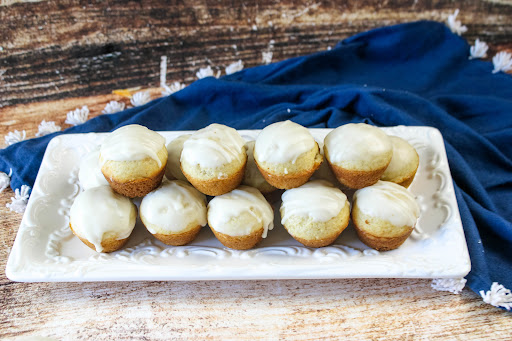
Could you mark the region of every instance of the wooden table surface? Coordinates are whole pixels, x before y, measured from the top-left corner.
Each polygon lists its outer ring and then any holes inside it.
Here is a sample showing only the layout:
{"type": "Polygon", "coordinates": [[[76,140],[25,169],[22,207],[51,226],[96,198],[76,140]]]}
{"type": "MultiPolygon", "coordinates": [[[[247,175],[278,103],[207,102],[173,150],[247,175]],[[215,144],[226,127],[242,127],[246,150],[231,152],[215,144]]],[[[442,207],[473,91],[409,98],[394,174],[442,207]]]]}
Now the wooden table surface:
{"type": "MultiPolygon", "coordinates": [[[[349,1],[237,1],[218,0],[101,2],[0,0],[0,137],[14,130],[26,130],[28,137],[33,137],[41,120],[54,121],[65,129],[66,112],[88,104],[92,117],[99,115],[107,102],[114,99],[128,103],[127,98],[112,94],[111,90],[138,86],[149,88],[153,97],[158,97],[160,56],[168,56],[167,79],[188,84],[195,80],[197,70],[208,65],[221,70],[240,58],[246,67],[262,64],[262,51],[272,51],[274,61],[323,50],[352,34],[379,26],[422,19],[443,21],[457,8],[462,9],[458,17],[469,29],[463,36],[471,41],[478,37],[490,45],[489,56],[500,50],[512,50],[512,0],[466,1],[383,1],[379,0],[349,1]]],[[[511,339],[512,314],[489,305],[467,288],[459,295],[432,290],[429,279],[363,279],[251,281],[58,283],[15,283],[5,277],[5,265],[22,217],[4,207],[14,193],[9,189],[0,195],[0,338],[43,336],[61,339],[276,339],[511,339]]]]}

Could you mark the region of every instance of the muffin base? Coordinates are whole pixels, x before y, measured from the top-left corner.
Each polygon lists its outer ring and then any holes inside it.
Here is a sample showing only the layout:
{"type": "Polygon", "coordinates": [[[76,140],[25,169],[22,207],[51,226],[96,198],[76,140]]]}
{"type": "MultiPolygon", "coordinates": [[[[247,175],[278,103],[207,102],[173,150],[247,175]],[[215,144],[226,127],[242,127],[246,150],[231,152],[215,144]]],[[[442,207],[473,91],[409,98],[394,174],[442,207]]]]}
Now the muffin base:
{"type": "Polygon", "coordinates": [[[365,228],[364,223],[368,224],[369,223],[364,216],[355,205],[352,210],[352,221],[356,232],[360,240],[365,244],[370,247],[379,251],[386,251],[395,249],[402,245],[412,232],[414,227],[410,227],[402,228],[404,232],[398,235],[390,237],[377,236],[368,232],[365,228]]]}
{"type": "Polygon", "coordinates": [[[248,235],[240,236],[231,236],[217,231],[210,227],[212,231],[218,240],[225,246],[232,249],[243,250],[250,249],[254,247],[258,243],[262,240],[263,228],[257,230],[248,235]]]}
{"type": "Polygon", "coordinates": [[[396,183],[406,188],[408,188],[411,184],[415,177],[418,167],[419,166],[417,166],[413,173],[410,174],[402,177],[389,180],[385,180],[383,181],[388,181],[396,183]]]}
{"type": "Polygon", "coordinates": [[[202,227],[201,225],[197,225],[197,226],[187,231],[179,233],[165,234],[157,233],[153,234],[154,237],[162,242],[167,245],[176,246],[180,246],[185,245],[189,243],[195,239],[199,233],[202,227]]]}
{"type": "Polygon", "coordinates": [[[354,226],[357,234],[359,238],[363,243],[372,248],[378,251],[387,251],[391,250],[396,249],[401,246],[410,235],[414,229],[411,228],[408,233],[400,236],[394,237],[378,237],[371,234],[357,227],[356,223],[354,221],[354,226]]]}
{"type": "Polygon", "coordinates": [[[416,172],[409,177],[404,179],[402,182],[398,183],[400,185],[406,188],[408,188],[411,184],[415,177],[416,172]]]}
{"type": "Polygon", "coordinates": [[[212,196],[216,196],[224,194],[229,192],[237,188],[241,183],[243,179],[245,173],[246,163],[236,172],[226,178],[222,179],[217,179],[217,178],[206,180],[194,178],[182,170],[183,173],[189,182],[198,190],[204,194],[212,196]]]}
{"type": "Polygon", "coordinates": [[[317,169],[321,166],[321,162],[314,165],[312,169],[307,170],[291,174],[276,174],[270,173],[263,169],[256,163],[258,168],[260,172],[263,176],[266,181],[271,185],[279,189],[290,189],[298,187],[306,183],[317,169]]]}
{"type": "Polygon", "coordinates": [[[340,183],[350,188],[354,189],[358,189],[373,185],[373,184],[377,183],[389,164],[389,163],[382,167],[374,170],[368,171],[361,171],[349,170],[331,163],[328,160],[328,163],[331,169],[340,183]]]}
{"type": "Polygon", "coordinates": [[[257,188],[262,194],[266,195],[271,193],[277,190],[278,189],[268,183],[264,183],[258,186],[251,186],[257,188]]]}
{"type": "Polygon", "coordinates": [[[163,177],[165,173],[165,164],[160,171],[154,176],[146,178],[141,178],[126,182],[119,182],[114,178],[108,176],[104,176],[114,191],[129,198],[142,197],[144,196],[159,186],[162,181],[163,177]]]}
{"type": "Polygon", "coordinates": [[[108,253],[116,251],[120,249],[125,245],[129,238],[129,237],[124,239],[118,240],[111,238],[104,240],[102,240],[101,245],[104,249],[101,251],[97,251],[94,245],[91,243],[86,239],[81,237],[77,234],[76,234],[71,225],[70,223],[69,226],[74,235],[78,237],[83,243],[92,249],[97,252],[106,253],[108,253]]]}
{"type": "Polygon", "coordinates": [[[293,238],[305,246],[310,247],[316,248],[323,247],[327,246],[333,243],[339,236],[343,231],[345,228],[338,232],[340,233],[336,233],[328,237],[320,239],[314,240],[309,240],[297,237],[294,236],[290,234],[293,238]]]}
{"type": "MultiPolygon", "coordinates": [[[[349,223],[350,217],[350,207],[348,203],[346,203],[337,216],[326,222],[315,224],[321,224],[321,228],[325,228],[327,224],[328,225],[332,225],[331,221],[339,221],[338,224],[333,224],[337,229],[330,234],[319,239],[308,239],[299,237],[293,234],[289,228],[284,223],[283,226],[293,238],[302,244],[308,247],[315,247],[315,248],[327,246],[333,243],[347,227],[349,223]]],[[[312,230],[318,230],[314,227],[311,227],[312,230]]],[[[332,228],[329,229],[332,230],[332,228]]]]}

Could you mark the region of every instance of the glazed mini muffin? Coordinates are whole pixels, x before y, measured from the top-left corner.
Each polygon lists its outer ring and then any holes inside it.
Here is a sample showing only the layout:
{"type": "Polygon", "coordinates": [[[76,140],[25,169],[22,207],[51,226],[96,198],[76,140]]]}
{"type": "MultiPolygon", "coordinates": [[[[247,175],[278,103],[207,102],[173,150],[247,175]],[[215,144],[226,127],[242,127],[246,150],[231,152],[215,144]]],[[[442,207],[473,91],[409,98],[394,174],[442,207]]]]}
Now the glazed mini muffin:
{"type": "Polygon", "coordinates": [[[80,166],[78,176],[81,187],[85,190],[91,188],[104,185],[109,185],[108,181],[105,178],[101,171],[99,164],[99,155],[100,153],[99,148],[90,152],[81,159],[80,166]]]}
{"type": "Polygon", "coordinates": [[[261,193],[266,194],[270,193],[276,190],[276,188],[268,183],[264,178],[258,169],[254,159],[254,151],[255,141],[250,141],[246,143],[247,159],[247,164],[246,169],[242,183],[245,185],[253,187],[258,189],[261,193]]]}
{"type": "Polygon", "coordinates": [[[359,190],[355,192],[353,200],[352,215],[352,220],[360,240],[370,247],[380,251],[383,251],[395,249],[402,245],[412,232],[419,217],[420,211],[419,207],[412,194],[404,187],[391,182],[379,181],[376,184],[359,190]]]}
{"type": "Polygon", "coordinates": [[[372,185],[378,181],[390,163],[393,153],[392,144],[388,136],[379,128],[363,123],[355,124],[351,123],[339,127],[330,132],[326,137],[324,141],[324,154],[332,170],[340,183],[350,188],[357,189],[372,185]]]}
{"type": "Polygon", "coordinates": [[[154,189],[160,184],[165,172],[167,157],[167,150],[165,146],[165,139],[159,134],[143,126],[137,125],[127,125],[116,130],[109,134],[102,144],[100,150],[100,156],[99,161],[102,172],[112,188],[117,192],[131,198],[136,197],[142,197],[154,189]]]}
{"type": "Polygon", "coordinates": [[[413,180],[419,165],[419,157],[414,147],[405,140],[399,137],[393,136],[389,136],[393,147],[393,155],[390,163],[381,177],[381,180],[393,182],[405,187],[409,187],[413,180]]]}
{"type": "Polygon", "coordinates": [[[72,231],[81,241],[92,249],[98,252],[112,252],[121,248],[127,241],[134,228],[136,221],[136,207],[129,199],[119,194],[114,192],[110,186],[106,185],[88,189],[80,193],[75,199],[70,210],[70,221],[69,225],[72,231]]]}
{"type": "Polygon", "coordinates": [[[173,181],[164,181],[161,186],[151,192],[143,198],[140,207],[140,216],[141,220],[149,232],[159,240],[168,245],[184,245],[195,239],[202,227],[207,224],[206,196],[190,185],[180,180],[173,181]]]}
{"type": "Polygon", "coordinates": [[[258,242],[267,237],[268,230],[273,230],[273,211],[270,205],[259,191],[255,188],[243,185],[238,188],[230,192],[220,196],[215,197],[208,203],[208,223],[211,229],[219,241],[227,247],[240,250],[249,249],[255,246],[258,242]]]}
{"type": "Polygon", "coordinates": [[[299,187],[285,191],[282,196],[282,202],[280,210],[282,224],[292,237],[304,245],[311,247],[321,247],[329,245],[333,243],[348,225],[350,214],[350,205],[345,194],[339,189],[335,187],[329,182],[322,180],[315,180],[307,183],[299,187]]]}
{"type": "Polygon", "coordinates": [[[274,123],[262,129],[255,142],[254,157],[257,165],[261,173],[267,182],[277,188],[284,189],[288,189],[297,187],[307,182],[312,175],[320,166],[323,159],[318,146],[308,129],[296,123],[288,121],[274,123]]]}
{"type": "Polygon", "coordinates": [[[184,143],[181,155],[181,168],[186,178],[196,189],[205,194],[213,196],[224,194],[236,188],[241,182],[243,178],[245,170],[247,158],[245,147],[245,142],[236,130],[227,126],[218,124],[212,124],[207,127],[199,130],[190,136],[184,143]]]}
{"type": "Polygon", "coordinates": [[[186,134],[178,137],[167,144],[166,149],[167,147],[168,157],[167,164],[165,174],[166,178],[170,180],[176,179],[188,182],[187,178],[183,175],[181,168],[180,161],[184,143],[192,134],[186,134]]]}

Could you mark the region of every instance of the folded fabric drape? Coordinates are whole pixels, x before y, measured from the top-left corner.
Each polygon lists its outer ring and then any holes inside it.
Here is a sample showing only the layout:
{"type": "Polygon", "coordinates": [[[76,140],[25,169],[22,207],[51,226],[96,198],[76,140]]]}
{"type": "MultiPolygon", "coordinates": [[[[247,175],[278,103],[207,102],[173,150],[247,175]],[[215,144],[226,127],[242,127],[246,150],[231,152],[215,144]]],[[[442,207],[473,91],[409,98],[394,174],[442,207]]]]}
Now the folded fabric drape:
{"type": "Polygon", "coordinates": [[[17,143],[0,151],[0,171],[13,170],[11,186],[18,189],[23,183],[32,187],[48,141],[59,134],[111,131],[123,125],[137,123],[155,130],[195,130],[214,122],[228,125],[237,129],[258,129],[274,122],[290,119],[307,127],[334,127],[351,122],[367,122],[378,126],[419,125],[437,127],[443,134],[456,191],[456,195],[471,256],[472,270],[466,279],[474,291],[489,290],[493,281],[512,289],[512,77],[502,72],[492,74],[492,63],[468,59],[469,47],[465,40],[453,34],[441,23],[422,21],[373,30],[345,39],[332,50],[252,68],[218,79],[211,77],[199,80],[173,95],[116,114],[99,116],[83,124],[54,134],[17,143]]]}

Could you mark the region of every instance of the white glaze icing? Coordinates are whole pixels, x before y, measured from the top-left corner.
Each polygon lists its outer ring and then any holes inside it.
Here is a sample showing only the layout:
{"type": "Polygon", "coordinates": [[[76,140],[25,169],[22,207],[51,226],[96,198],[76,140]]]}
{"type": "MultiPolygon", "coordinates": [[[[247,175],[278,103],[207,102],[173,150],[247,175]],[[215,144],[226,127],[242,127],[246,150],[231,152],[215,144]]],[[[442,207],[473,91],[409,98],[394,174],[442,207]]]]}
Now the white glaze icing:
{"type": "Polygon", "coordinates": [[[181,156],[181,162],[186,162],[192,165],[199,165],[204,168],[209,168],[213,169],[232,162],[235,160],[242,160],[244,157],[244,148],[245,142],[238,132],[234,129],[220,124],[212,124],[197,131],[184,142],[183,149],[181,156]]]}
{"type": "Polygon", "coordinates": [[[364,123],[351,123],[340,126],[329,133],[324,140],[325,145],[327,149],[330,162],[339,163],[346,161],[363,161],[370,162],[381,155],[392,152],[392,145],[388,137],[385,132],[378,128],[364,123]]]}
{"type": "Polygon", "coordinates": [[[100,166],[109,160],[116,161],[127,161],[142,160],[149,157],[155,160],[161,168],[162,163],[157,154],[161,149],[165,147],[165,138],[159,134],[143,126],[134,124],[121,127],[114,131],[107,136],[101,146],[100,153],[101,157],[100,166]]]}
{"type": "Polygon", "coordinates": [[[78,173],[79,181],[81,186],[84,190],[95,187],[109,184],[102,173],[99,164],[99,156],[100,152],[99,149],[95,149],[83,157],[80,163],[79,174],[78,173]]]}
{"type": "Polygon", "coordinates": [[[275,164],[289,162],[295,163],[298,157],[314,148],[315,146],[315,141],[308,129],[296,123],[288,121],[274,123],[266,127],[261,131],[256,140],[254,153],[258,162],[267,162],[275,164]]]}
{"type": "Polygon", "coordinates": [[[183,181],[187,181],[186,177],[184,176],[180,167],[180,161],[184,143],[192,134],[186,134],[180,136],[173,140],[166,146],[168,153],[168,158],[166,168],[166,176],[170,179],[175,178],[183,181]]]}
{"type": "Polygon", "coordinates": [[[130,235],[135,225],[136,219],[136,210],[135,206],[128,198],[116,193],[108,186],[98,186],[86,190],[82,192],[77,196],[72,205],[70,211],[70,222],[75,233],[87,240],[95,246],[96,251],[101,252],[103,249],[101,244],[104,234],[109,233],[115,234],[117,240],[125,239],[130,235]]]}
{"type": "Polygon", "coordinates": [[[385,181],[378,181],[376,184],[357,190],[354,195],[354,203],[362,213],[384,220],[388,221],[394,225],[399,227],[406,226],[414,226],[420,214],[420,209],[413,195],[404,187],[394,183],[385,181]]]}
{"type": "Polygon", "coordinates": [[[197,225],[205,226],[207,221],[206,197],[192,186],[182,181],[177,180],[173,181],[166,181],[159,187],[155,190],[151,192],[143,198],[140,207],[140,214],[144,221],[159,227],[161,231],[156,231],[146,224],[146,228],[152,233],[163,233],[163,231],[174,233],[181,232],[188,226],[193,223],[197,223],[197,225]]]}
{"type": "Polygon", "coordinates": [[[390,163],[383,174],[381,178],[384,180],[393,180],[394,177],[398,176],[402,173],[404,168],[407,169],[408,164],[414,161],[418,161],[418,155],[414,148],[405,140],[399,137],[393,136],[389,136],[392,143],[393,149],[393,155],[390,163]]]}
{"type": "Polygon", "coordinates": [[[268,231],[273,229],[273,209],[261,193],[257,189],[247,186],[241,186],[230,192],[213,198],[208,205],[208,221],[211,227],[217,231],[232,236],[240,236],[247,235],[253,232],[251,228],[255,227],[247,224],[243,225],[229,224],[230,219],[238,217],[244,212],[248,213],[254,217],[255,221],[262,224],[264,229],[262,237],[266,239],[268,231]]]}
{"type": "Polygon", "coordinates": [[[282,224],[285,224],[289,217],[294,216],[309,218],[316,222],[325,222],[337,216],[347,203],[347,197],[342,191],[328,182],[323,180],[315,180],[293,189],[286,190],[282,195],[282,202],[281,209],[284,214],[281,220],[282,224]]]}

